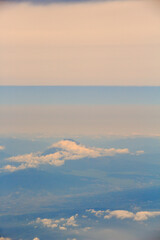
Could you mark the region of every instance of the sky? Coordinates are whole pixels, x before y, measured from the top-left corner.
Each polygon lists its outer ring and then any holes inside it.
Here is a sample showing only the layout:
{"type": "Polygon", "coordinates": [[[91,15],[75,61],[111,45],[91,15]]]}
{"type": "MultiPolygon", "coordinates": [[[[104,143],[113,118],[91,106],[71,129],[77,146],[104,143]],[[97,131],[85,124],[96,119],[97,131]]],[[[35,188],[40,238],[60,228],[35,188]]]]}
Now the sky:
{"type": "Polygon", "coordinates": [[[160,83],[160,22],[158,1],[135,1],[131,0],[123,1],[53,1],[25,0],[27,1],[1,1],[0,10],[0,49],[1,53],[0,58],[0,108],[1,112],[0,123],[1,134],[40,134],[44,135],[65,134],[122,135],[120,136],[136,135],[159,136],[160,131],[158,122],[159,118],[160,91],[158,87],[160,83]],[[144,86],[139,88],[125,86],[144,86]],[[111,87],[104,88],[104,86],[116,86],[115,88],[111,87]],[[32,87],[36,85],[46,87],[32,87]],[[55,88],[50,85],[59,86],[55,88]]]}
{"type": "Polygon", "coordinates": [[[146,1],[142,0],[138,1],[65,1],[58,4],[53,1],[48,1],[51,3],[45,5],[43,1],[12,1],[12,3],[5,1],[1,1],[0,10],[0,49],[1,53],[0,58],[0,84],[4,85],[105,85],[122,86],[126,85],[131,86],[158,86],[160,82],[160,18],[159,14],[158,1],[146,1]]]}
{"type": "Polygon", "coordinates": [[[160,197],[159,159],[160,149],[160,39],[160,0],[50,0],[0,0],[0,190],[0,240],[10,240],[19,239],[26,240],[81,240],[85,239],[114,240],[148,240],[159,239],[160,197]]]}

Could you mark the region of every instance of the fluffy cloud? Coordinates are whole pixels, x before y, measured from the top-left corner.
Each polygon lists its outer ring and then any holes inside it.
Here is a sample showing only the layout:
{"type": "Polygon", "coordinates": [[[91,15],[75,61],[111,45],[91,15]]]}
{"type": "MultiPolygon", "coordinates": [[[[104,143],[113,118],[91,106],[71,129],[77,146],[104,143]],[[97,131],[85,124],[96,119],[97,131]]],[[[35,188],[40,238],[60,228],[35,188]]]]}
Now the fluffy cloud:
{"type": "Polygon", "coordinates": [[[67,227],[76,227],[79,225],[76,223],[76,219],[78,216],[78,214],[75,214],[75,215],[68,218],[64,218],[56,219],[58,220],[43,218],[45,219],[37,218],[36,221],[32,222],[32,224],[41,224],[45,227],[49,228],[63,230],[61,231],[67,230],[67,227]]]}
{"type": "Polygon", "coordinates": [[[2,168],[2,170],[12,172],[19,170],[22,170],[26,168],[26,165],[24,164],[19,165],[21,166],[16,167],[11,165],[7,165],[2,168]]]}
{"type": "Polygon", "coordinates": [[[36,223],[40,223],[44,226],[50,228],[57,228],[58,226],[58,224],[54,223],[56,222],[50,219],[45,219],[47,218],[43,219],[37,218],[36,221],[36,223]]]}
{"type": "MultiPolygon", "coordinates": [[[[98,239],[94,235],[94,228],[91,227],[96,225],[94,224],[96,223],[95,219],[91,218],[89,214],[92,214],[100,218],[98,222],[102,222],[106,223],[106,220],[108,220],[112,218],[115,218],[119,220],[129,219],[135,221],[138,225],[140,221],[145,221],[153,217],[160,216],[160,211],[146,211],[132,212],[124,210],[116,210],[112,211],[108,210],[101,210],[87,209],[89,210],[85,210],[85,212],[88,218],[88,220],[82,221],[84,215],[80,215],[76,214],[72,216],[67,218],[54,219],[42,218],[44,219],[38,218],[29,224],[39,225],[43,227],[52,229],[54,231],[66,231],[66,234],[71,233],[71,232],[75,234],[75,237],[80,235],[81,233],[82,239],[98,239]],[[88,236],[93,234],[94,237],[86,238],[86,232],[88,232],[88,236]],[[87,227],[88,224],[89,223],[94,225],[88,226],[87,227]]],[[[107,236],[110,236],[110,232],[112,237],[106,239],[108,239],[130,239],[135,240],[134,236],[130,238],[125,237],[125,238],[121,237],[117,237],[113,238],[115,230],[109,229],[108,228],[108,232],[107,236]]],[[[71,237],[73,238],[68,238],[65,240],[74,240],[75,238],[71,237]]],[[[36,238],[32,240],[40,240],[36,238]]],[[[104,236],[103,238],[99,238],[104,240],[104,236]]],[[[106,227],[105,230],[107,230],[106,227]]]]}
{"type": "Polygon", "coordinates": [[[97,211],[93,209],[88,209],[90,210],[86,210],[86,212],[89,212],[93,214],[98,217],[98,216],[102,216],[105,212],[106,211],[99,210],[97,211]]]}
{"type": "Polygon", "coordinates": [[[117,154],[128,154],[130,153],[128,149],[128,148],[119,149],[111,148],[106,149],[102,148],[91,147],[87,147],[81,144],[76,143],[75,141],[69,140],[63,140],[53,144],[51,147],[47,149],[46,153],[33,153],[22,155],[14,156],[7,159],[7,160],[11,162],[20,163],[20,165],[18,166],[7,165],[3,167],[3,171],[8,171],[13,172],[17,170],[21,170],[27,168],[35,168],[39,166],[39,165],[48,164],[52,165],[59,166],[63,165],[67,160],[76,160],[86,158],[95,158],[107,156],[113,156],[117,154]]]}
{"type": "Polygon", "coordinates": [[[135,213],[129,211],[123,210],[116,210],[112,211],[108,210],[104,211],[97,211],[93,209],[88,209],[90,210],[86,210],[86,211],[91,213],[98,217],[103,216],[104,216],[104,219],[109,219],[115,217],[115,218],[123,220],[124,219],[133,219],[135,221],[144,221],[157,216],[160,216],[160,211],[152,211],[154,212],[148,211],[142,211],[135,213]]]}
{"type": "Polygon", "coordinates": [[[0,146],[0,151],[5,149],[5,147],[1,145],[0,146]]]}
{"type": "Polygon", "coordinates": [[[147,218],[157,217],[155,216],[160,216],[160,210],[159,212],[153,211],[155,212],[142,211],[141,212],[137,212],[134,217],[134,220],[139,221],[144,221],[149,219],[147,218]]]}
{"type": "Polygon", "coordinates": [[[109,219],[113,217],[117,217],[115,218],[119,219],[134,218],[135,216],[135,214],[131,212],[123,210],[119,210],[111,211],[107,210],[109,211],[106,211],[106,213],[109,213],[103,217],[106,219],[109,219]]]}

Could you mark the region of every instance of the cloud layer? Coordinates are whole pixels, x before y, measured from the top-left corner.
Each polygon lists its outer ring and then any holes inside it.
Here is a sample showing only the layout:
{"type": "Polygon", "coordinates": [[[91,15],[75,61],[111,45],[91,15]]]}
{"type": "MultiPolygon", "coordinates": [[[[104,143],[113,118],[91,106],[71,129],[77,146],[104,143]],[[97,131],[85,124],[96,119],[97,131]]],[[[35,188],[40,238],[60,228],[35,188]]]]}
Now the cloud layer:
{"type": "MultiPolygon", "coordinates": [[[[101,210],[97,211],[93,209],[90,209],[85,211],[85,215],[76,214],[70,217],[66,218],[55,219],[43,218],[38,218],[34,221],[28,223],[37,227],[49,228],[56,232],[59,231],[65,231],[69,230],[69,233],[73,233],[77,235],[78,236],[80,232],[84,238],[81,239],[85,239],[85,235],[83,236],[87,231],[90,235],[94,233],[94,229],[97,229],[95,224],[97,223],[97,227],[101,222],[101,225],[103,221],[104,223],[108,220],[112,218],[115,218],[119,220],[130,219],[136,221],[137,223],[145,221],[151,218],[160,216],[160,211],[141,211],[134,213],[129,211],[123,210],[116,210],[112,211],[108,210],[101,210]],[[95,221],[95,219],[89,214],[92,214],[100,218],[101,216],[101,219],[95,221]]],[[[114,231],[111,233],[113,233],[117,230],[108,229],[108,231],[114,231]]],[[[105,239],[108,239],[107,236],[109,236],[108,233],[105,239]]],[[[120,239],[118,238],[116,237],[116,239],[120,239]]],[[[68,240],[71,238],[67,238],[68,240]]],[[[88,238],[91,239],[93,238],[88,238]]]]}
{"type": "Polygon", "coordinates": [[[90,210],[86,210],[86,211],[91,213],[98,217],[103,216],[105,220],[106,219],[110,219],[114,217],[115,218],[123,220],[124,219],[133,219],[135,221],[145,221],[151,218],[155,217],[160,216],[160,211],[140,211],[136,213],[130,212],[131,211],[121,210],[116,210],[112,211],[108,210],[104,211],[97,211],[93,209],[88,209],[90,210]]]}
{"type": "Polygon", "coordinates": [[[31,224],[40,224],[45,227],[53,229],[58,229],[63,231],[67,230],[68,227],[76,227],[79,225],[76,223],[76,219],[78,216],[78,214],[76,214],[68,218],[61,218],[56,220],[44,218],[45,219],[37,218],[35,222],[34,220],[31,224]]]}
{"type": "Polygon", "coordinates": [[[17,170],[22,170],[26,168],[35,168],[41,165],[47,164],[52,165],[59,166],[64,165],[65,161],[72,160],[77,160],[87,158],[96,158],[108,156],[113,156],[117,154],[128,154],[130,153],[128,149],[128,148],[119,149],[111,148],[105,148],[87,147],[81,144],[76,143],[75,141],[69,140],[63,140],[53,144],[50,148],[48,148],[46,152],[42,153],[33,153],[22,155],[14,156],[7,159],[8,161],[20,164],[19,166],[7,165],[3,168],[4,171],[8,171],[13,172],[17,170]]]}

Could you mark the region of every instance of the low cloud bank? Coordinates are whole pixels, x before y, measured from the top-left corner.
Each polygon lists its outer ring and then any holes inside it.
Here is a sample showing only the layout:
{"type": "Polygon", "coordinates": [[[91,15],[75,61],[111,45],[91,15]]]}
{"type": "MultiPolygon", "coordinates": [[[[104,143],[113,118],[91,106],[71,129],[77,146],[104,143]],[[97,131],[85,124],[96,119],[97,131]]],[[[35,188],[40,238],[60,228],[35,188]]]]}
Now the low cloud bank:
{"type": "Polygon", "coordinates": [[[102,211],[101,210],[97,211],[93,209],[88,209],[90,210],[86,210],[86,212],[89,212],[93,214],[98,217],[99,217],[103,216],[105,220],[106,219],[110,219],[114,217],[115,218],[123,220],[124,219],[133,219],[135,221],[145,221],[151,218],[155,217],[160,216],[160,211],[140,211],[136,213],[130,212],[131,211],[121,210],[116,210],[112,211],[108,210],[102,211]]]}

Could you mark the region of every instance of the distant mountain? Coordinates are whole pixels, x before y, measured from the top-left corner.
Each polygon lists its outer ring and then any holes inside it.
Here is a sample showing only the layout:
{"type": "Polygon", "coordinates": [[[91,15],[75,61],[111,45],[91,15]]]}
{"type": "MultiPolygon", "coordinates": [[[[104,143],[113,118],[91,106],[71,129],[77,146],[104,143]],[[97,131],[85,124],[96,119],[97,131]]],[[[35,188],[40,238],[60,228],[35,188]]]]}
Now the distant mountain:
{"type": "MultiPolygon", "coordinates": [[[[44,156],[49,154],[53,154],[59,151],[62,151],[62,148],[55,147],[51,147],[49,148],[42,153],[41,155],[44,156]]],[[[80,143],[72,139],[63,139],[63,141],[67,141],[76,143],[78,146],[80,143]]]]}
{"type": "Polygon", "coordinates": [[[41,156],[45,156],[51,154],[53,154],[61,150],[61,148],[58,148],[53,147],[49,148],[42,153],[41,156]]]}

